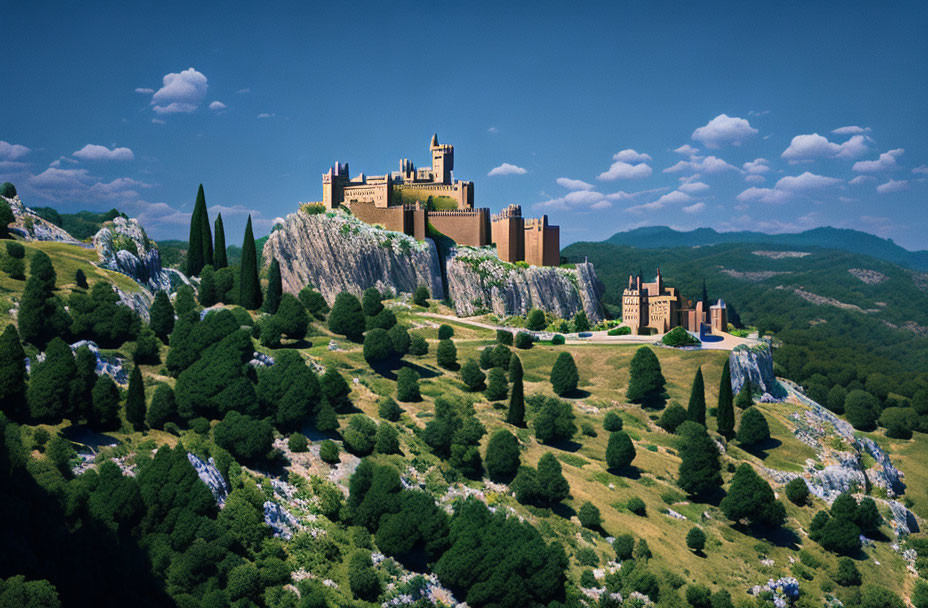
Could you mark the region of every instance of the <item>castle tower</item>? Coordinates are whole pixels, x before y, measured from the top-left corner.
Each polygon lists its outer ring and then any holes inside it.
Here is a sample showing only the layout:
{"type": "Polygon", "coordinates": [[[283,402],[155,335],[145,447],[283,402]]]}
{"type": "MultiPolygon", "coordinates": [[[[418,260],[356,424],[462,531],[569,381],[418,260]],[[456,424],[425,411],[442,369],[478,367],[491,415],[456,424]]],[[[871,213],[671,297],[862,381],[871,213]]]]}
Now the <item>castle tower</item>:
{"type": "Polygon", "coordinates": [[[491,229],[491,236],[492,242],[496,243],[498,256],[502,260],[510,263],[525,260],[525,236],[524,221],[521,214],[521,206],[510,203],[508,207],[492,218],[491,229]]]}
{"type": "Polygon", "coordinates": [[[454,166],[454,147],[451,145],[440,145],[438,142],[437,133],[434,133],[429,148],[432,154],[432,167],[433,179],[436,183],[445,184],[452,184],[452,173],[454,166]]]}

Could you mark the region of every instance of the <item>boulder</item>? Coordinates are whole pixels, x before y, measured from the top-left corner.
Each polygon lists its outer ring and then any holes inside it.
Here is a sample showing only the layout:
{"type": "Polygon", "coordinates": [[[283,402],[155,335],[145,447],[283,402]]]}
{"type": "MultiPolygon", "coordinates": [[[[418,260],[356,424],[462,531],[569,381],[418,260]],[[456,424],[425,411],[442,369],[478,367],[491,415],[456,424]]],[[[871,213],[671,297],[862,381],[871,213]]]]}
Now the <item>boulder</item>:
{"type": "Polygon", "coordinates": [[[172,283],[171,277],[162,267],[160,253],[155,242],[149,239],[144,230],[137,220],[118,217],[105,223],[93,238],[93,243],[100,256],[101,266],[127,275],[151,291],[170,290],[172,283]]]}
{"type": "Polygon", "coordinates": [[[776,379],[773,369],[772,353],[769,345],[765,343],[756,346],[738,345],[730,354],[730,362],[732,389],[735,394],[740,391],[746,380],[750,379],[754,388],[762,392],[762,401],[768,402],[781,401],[787,396],[787,392],[776,379]]]}

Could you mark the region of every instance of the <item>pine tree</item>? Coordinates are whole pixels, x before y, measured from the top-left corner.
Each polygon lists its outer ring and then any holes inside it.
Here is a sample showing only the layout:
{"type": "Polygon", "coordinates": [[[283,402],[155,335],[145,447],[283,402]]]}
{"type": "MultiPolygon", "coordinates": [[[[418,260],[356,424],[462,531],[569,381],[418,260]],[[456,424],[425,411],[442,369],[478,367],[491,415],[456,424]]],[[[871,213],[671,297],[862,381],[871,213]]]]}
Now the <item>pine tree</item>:
{"type": "Polygon", "coordinates": [[[198,276],[205,265],[212,265],[213,249],[212,239],[210,232],[203,185],[199,184],[196,200],[191,218],[186,265],[186,273],[191,276],[198,276]]]}
{"type": "Polygon", "coordinates": [[[317,429],[322,432],[332,432],[338,429],[338,422],[335,410],[327,398],[323,398],[318,411],[316,414],[315,425],[317,429]]]}
{"type": "Polygon", "coordinates": [[[570,490],[568,481],[563,477],[561,464],[552,453],[547,452],[540,459],[538,464],[536,478],[543,500],[551,505],[561,502],[569,496],[570,490]]]}
{"type": "Polygon", "coordinates": [[[173,391],[169,386],[161,384],[156,390],[146,416],[148,425],[152,428],[163,429],[165,423],[174,419],[177,414],[177,409],[173,391]]]}
{"type": "Polygon", "coordinates": [[[700,366],[697,370],[692,386],[690,398],[688,406],[688,415],[689,419],[700,424],[705,426],[706,422],[706,408],[704,384],[703,377],[700,366]]]}
{"type": "Polygon", "coordinates": [[[727,358],[724,364],[720,383],[717,414],[717,429],[720,434],[727,439],[730,439],[734,434],[735,423],[730,372],[730,362],[727,358]]]}
{"type": "Polygon", "coordinates": [[[617,431],[610,434],[606,452],[606,461],[609,468],[618,471],[624,469],[630,465],[635,458],[636,452],[633,444],[628,434],[623,431],[617,431]]]}
{"type": "Polygon", "coordinates": [[[506,398],[508,391],[508,385],[505,373],[501,368],[493,367],[488,374],[487,387],[485,393],[486,398],[490,401],[499,401],[506,398]]]}
{"type": "Polygon", "coordinates": [[[750,524],[756,524],[774,527],[781,525],[785,519],[785,509],[782,503],[776,500],[774,493],[768,483],[756,473],[751,465],[744,463],[736,471],[727,494],[719,506],[727,518],[736,522],[747,519],[750,524]]]}
{"type": "Polygon", "coordinates": [[[554,391],[557,395],[562,396],[568,395],[576,390],[579,380],[578,370],[571,354],[567,352],[561,352],[558,356],[550,374],[550,380],[554,391]]]}
{"type": "Polygon", "coordinates": [[[421,400],[421,396],[418,382],[419,376],[415,370],[409,367],[402,367],[397,374],[397,398],[403,402],[417,402],[421,400]]]}
{"type": "Polygon", "coordinates": [[[27,397],[32,418],[41,422],[56,423],[69,413],[71,381],[77,371],[71,349],[61,338],[55,337],[48,344],[44,361],[35,365],[32,371],[27,392],[27,397]]]}
{"type": "Polygon", "coordinates": [[[718,449],[715,443],[709,436],[705,427],[691,421],[686,421],[678,427],[678,433],[682,438],[678,452],[681,457],[678,475],[678,484],[685,492],[694,497],[706,496],[719,488],[722,483],[718,449]]]}
{"type": "Polygon", "coordinates": [[[739,443],[745,446],[753,446],[766,441],[770,439],[770,432],[768,423],[761,411],[754,407],[749,407],[744,413],[741,418],[737,436],[739,443]]]}
{"type": "Polygon", "coordinates": [[[249,310],[256,310],[260,308],[262,303],[262,296],[260,283],[258,275],[256,248],[253,233],[251,216],[249,215],[246,225],[243,242],[240,268],[239,293],[238,304],[249,310]]]}
{"type": "Polygon", "coordinates": [[[506,418],[506,422],[515,426],[521,427],[525,427],[525,409],[524,400],[523,369],[519,358],[514,352],[510,358],[509,370],[509,374],[512,385],[512,389],[510,393],[510,400],[506,418]]]}
{"type": "Polygon", "coordinates": [[[214,223],[214,238],[213,261],[213,267],[217,270],[224,268],[228,266],[223,221],[220,212],[217,217],[214,223]]]}
{"type": "Polygon", "coordinates": [[[211,265],[207,265],[202,268],[200,278],[201,278],[198,290],[198,300],[201,306],[209,307],[215,304],[217,300],[214,269],[211,265]]]}
{"type": "Polygon", "coordinates": [[[26,416],[26,379],[25,352],[20,341],[18,332],[13,324],[9,324],[0,336],[0,410],[14,421],[20,421],[26,416]]]}
{"type": "Polygon", "coordinates": [[[158,291],[155,296],[154,300],[150,309],[150,326],[155,333],[164,343],[168,343],[168,338],[173,330],[174,324],[174,310],[169,297],[165,291],[158,291]]]}
{"type": "Polygon", "coordinates": [[[753,387],[750,379],[745,379],[743,386],[737,397],[735,404],[741,409],[747,409],[753,405],[753,387]]]}
{"type": "Polygon", "coordinates": [[[140,368],[136,366],[132,370],[130,377],[125,408],[126,412],[126,418],[138,432],[145,428],[146,408],[144,384],[140,368]]]}
{"type": "Polygon", "coordinates": [[[268,273],[268,284],[262,308],[263,311],[272,314],[276,313],[280,303],[282,292],[282,282],[278,260],[274,258],[271,263],[268,273]]]}
{"type": "Polygon", "coordinates": [[[337,295],[328,317],[328,329],[334,333],[340,334],[353,341],[360,341],[365,329],[365,319],[361,304],[353,294],[346,292],[342,292],[337,295]]]}
{"type": "Polygon", "coordinates": [[[662,374],[660,364],[653,350],[647,347],[639,347],[630,362],[630,378],[626,397],[628,401],[645,405],[652,405],[660,401],[663,397],[665,380],[662,374]]]}
{"type": "Polygon", "coordinates": [[[488,474],[491,479],[498,482],[504,482],[512,480],[518,470],[520,462],[520,448],[518,440],[513,434],[503,428],[493,434],[487,446],[485,458],[485,466],[488,474]]]}
{"type": "Polygon", "coordinates": [[[97,380],[92,391],[92,423],[98,429],[109,430],[118,427],[119,417],[119,391],[117,386],[107,374],[102,374],[97,380]]]}
{"type": "Polygon", "coordinates": [[[30,273],[25,285],[23,295],[21,299],[18,317],[18,326],[20,335],[23,341],[42,345],[49,335],[49,320],[55,312],[55,306],[53,298],[56,275],[50,259],[44,251],[38,250],[32,256],[30,263],[30,273]]]}
{"type": "Polygon", "coordinates": [[[92,401],[92,391],[97,378],[96,372],[97,360],[96,355],[85,345],[77,349],[75,356],[75,375],[71,378],[69,400],[70,404],[69,412],[73,422],[82,419],[88,421],[92,419],[91,405],[92,401]]]}

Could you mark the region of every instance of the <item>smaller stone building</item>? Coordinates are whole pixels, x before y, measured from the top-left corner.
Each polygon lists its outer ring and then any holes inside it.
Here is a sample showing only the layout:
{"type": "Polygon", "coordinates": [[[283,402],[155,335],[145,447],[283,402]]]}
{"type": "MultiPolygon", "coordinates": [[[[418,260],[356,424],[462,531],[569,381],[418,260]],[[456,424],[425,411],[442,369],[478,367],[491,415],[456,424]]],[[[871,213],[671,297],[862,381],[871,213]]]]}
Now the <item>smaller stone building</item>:
{"type": "Polygon", "coordinates": [[[649,333],[665,333],[675,327],[681,326],[691,332],[719,334],[727,331],[728,322],[726,305],[721,299],[709,307],[708,302],[699,301],[694,304],[689,300],[683,298],[676,288],[665,286],[659,268],[654,282],[642,282],[641,276],[629,276],[628,287],[623,291],[622,306],[623,324],[629,327],[633,335],[649,333]]]}

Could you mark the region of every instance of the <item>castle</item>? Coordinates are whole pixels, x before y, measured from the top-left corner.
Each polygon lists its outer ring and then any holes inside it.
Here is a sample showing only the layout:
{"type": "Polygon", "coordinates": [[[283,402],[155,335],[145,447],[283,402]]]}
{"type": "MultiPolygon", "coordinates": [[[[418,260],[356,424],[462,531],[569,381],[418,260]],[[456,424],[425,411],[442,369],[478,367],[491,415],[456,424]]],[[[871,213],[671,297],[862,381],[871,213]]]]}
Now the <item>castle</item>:
{"type": "Polygon", "coordinates": [[[538,266],[556,266],[560,264],[559,227],[548,224],[547,216],[528,219],[522,217],[520,205],[511,205],[501,213],[491,218],[488,208],[474,208],[474,182],[453,179],[454,146],[440,143],[435,133],[429,145],[432,161],[431,167],[417,169],[409,159],[401,159],[398,171],[379,176],[367,176],[362,173],[351,179],[348,164],[336,163],[322,176],[323,204],[329,210],[343,205],[364,222],[407,234],[421,241],[427,237],[429,226],[460,244],[478,247],[496,243],[499,257],[506,262],[522,262],[538,266]]]}
{"type": "Polygon", "coordinates": [[[720,299],[716,304],[709,306],[707,302],[699,301],[694,304],[680,295],[676,288],[665,286],[659,268],[654,282],[643,283],[640,275],[629,277],[628,287],[623,291],[622,308],[623,324],[629,327],[633,335],[648,333],[665,333],[674,327],[681,326],[690,331],[704,334],[707,330],[713,334],[727,333],[728,320],[726,304],[720,299]]]}

